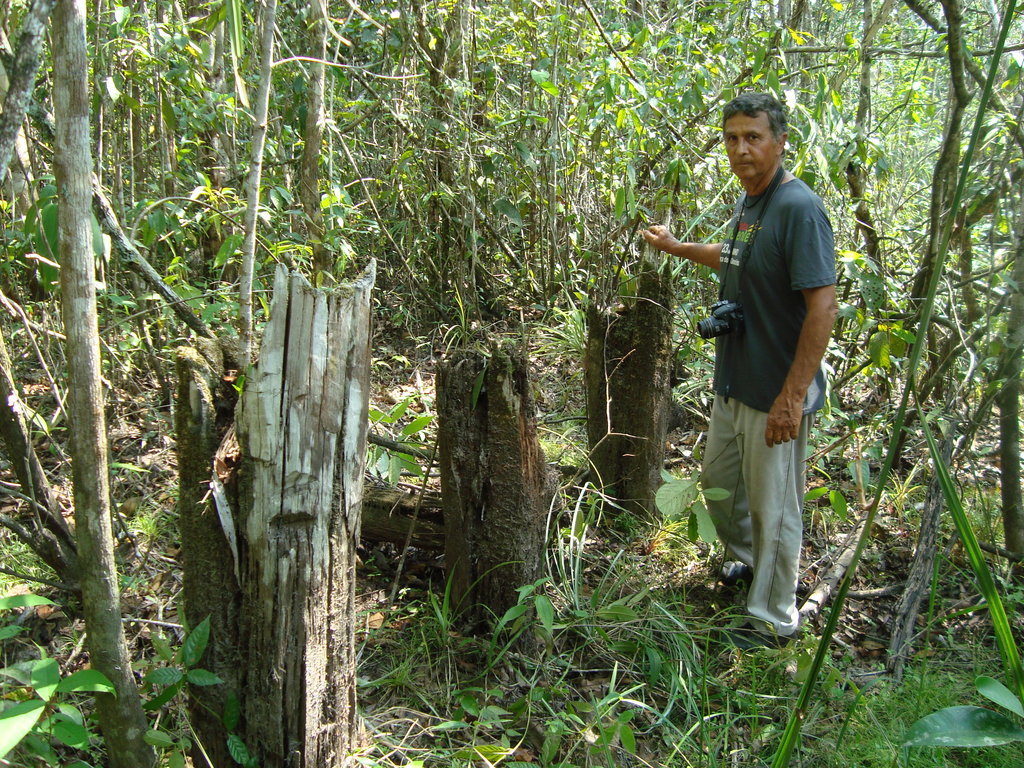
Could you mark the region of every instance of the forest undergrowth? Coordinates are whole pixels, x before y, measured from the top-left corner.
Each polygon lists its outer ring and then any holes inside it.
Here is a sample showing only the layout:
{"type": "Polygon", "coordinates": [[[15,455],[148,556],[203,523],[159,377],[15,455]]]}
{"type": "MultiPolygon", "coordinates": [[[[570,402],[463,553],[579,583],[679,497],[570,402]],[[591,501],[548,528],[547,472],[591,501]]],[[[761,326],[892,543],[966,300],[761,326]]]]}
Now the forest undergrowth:
{"type": "MultiPolygon", "coordinates": [[[[830,604],[804,624],[799,641],[784,649],[742,653],[721,641],[718,630],[739,614],[743,593],[717,582],[722,555],[716,544],[694,539],[686,520],[666,520],[654,527],[615,508],[582,474],[586,448],[578,357],[582,347],[570,313],[539,318],[527,335],[543,447],[562,483],[549,515],[549,545],[545,578],[519,589],[519,603],[484,632],[463,625],[446,589],[442,554],[363,540],[357,585],[359,697],[367,742],[358,765],[387,766],[747,766],[767,764],[774,753],[830,604]]],[[[956,539],[944,528],[933,584],[917,622],[914,650],[901,683],[884,674],[890,627],[913,552],[928,470],[924,446],[910,443],[843,612],[816,703],[806,723],[800,766],[1019,766],[1021,745],[982,750],[900,750],[911,723],[944,705],[976,703],[975,676],[1001,674],[990,623],[956,539]]],[[[140,385],[137,371],[110,372],[110,438],[125,627],[138,675],[145,682],[187,635],[180,613],[181,575],[175,512],[177,482],[170,413],[155,400],[160,388],[140,385]]],[[[817,423],[807,505],[801,595],[807,595],[857,525],[887,426],[886,404],[869,398],[840,392],[817,423]]],[[[375,433],[431,447],[434,430],[433,366],[444,353],[444,338],[392,333],[385,327],[375,342],[371,420],[375,433]]],[[[7,618],[23,631],[3,641],[3,667],[44,654],[56,659],[64,676],[88,666],[76,598],[49,584],[18,579],[14,573],[48,579],[32,556],[5,534],[2,596],[32,592],[56,603],[20,609],[7,618]]],[[[692,375],[675,387],[676,414],[667,445],[666,470],[677,476],[696,476],[707,410],[700,364],[689,366],[692,375]]],[[[996,472],[980,449],[975,465],[958,467],[965,499],[983,539],[998,542],[996,472]]],[[[371,445],[366,483],[438,490],[428,465],[371,445]]],[[[155,732],[165,734],[165,765],[186,759],[180,747],[191,739],[183,695],[156,709],[155,732]]],[[[70,507],[70,481],[59,427],[40,438],[59,492],[70,507]]],[[[1019,632],[1024,590],[1007,578],[1002,595],[1019,632]]],[[[43,378],[25,387],[41,414],[55,409],[51,391],[43,378]]],[[[1007,577],[1005,562],[992,560],[997,574],[1007,577]]],[[[145,691],[155,699],[161,688],[149,682],[145,691]]],[[[100,749],[86,740],[83,755],[100,749]]]]}

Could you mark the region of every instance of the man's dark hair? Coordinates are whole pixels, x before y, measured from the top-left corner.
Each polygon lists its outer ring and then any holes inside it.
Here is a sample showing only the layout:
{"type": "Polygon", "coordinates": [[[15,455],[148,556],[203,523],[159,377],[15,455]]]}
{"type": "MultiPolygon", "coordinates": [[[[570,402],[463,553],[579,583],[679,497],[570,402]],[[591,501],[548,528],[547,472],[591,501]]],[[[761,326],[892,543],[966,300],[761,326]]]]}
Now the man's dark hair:
{"type": "Polygon", "coordinates": [[[755,117],[762,112],[766,113],[773,136],[777,140],[788,131],[787,117],[785,108],[776,98],[764,93],[745,93],[735,97],[723,107],[722,120],[723,129],[726,122],[738,113],[742,113],[749,117],[755,117]]]}

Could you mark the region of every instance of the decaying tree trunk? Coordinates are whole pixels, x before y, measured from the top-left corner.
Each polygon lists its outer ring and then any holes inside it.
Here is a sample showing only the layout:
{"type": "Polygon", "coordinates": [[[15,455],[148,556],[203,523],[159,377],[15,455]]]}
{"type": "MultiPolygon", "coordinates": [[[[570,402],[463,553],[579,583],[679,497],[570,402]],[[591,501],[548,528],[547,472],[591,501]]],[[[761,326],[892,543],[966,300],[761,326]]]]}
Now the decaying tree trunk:
{"type": "Polygon", "coordinates": [[[451,587],[452,604],[469,619],[487,619],[486,610],[499,617],[517,601],[517,587],[535,582],[541,574],[545,527],[552,491],[539,442],[525,359],[521,354],[496,347],[489,354],[466,351],[456,353],[439,366],[437,380],[438,448],[445,527],[445,560],[451,587]]]}
{"type": "Polygon", "coordinates": [[[258,365],[249,374],[236,412],[235,431],[225,430],[232,385],[224,371],[233,363],[216,342],[199,339],[200,348],[179,351],[177,415],[180,475],[179,507],[184,565],[184,599],[190,625],[211,618],[211,639],[202,665],[226,680],[226,685],[196,691],[193,723],[214,768],[235,766],[226,748],[227,733],[221,717],[229,697],[241,701],[241,719],[234,730],[261,765],[289,768],[341,768],[357,743],[358,723],[355,707],[354,572],[365,459],[369,381],[369,297],[374,278],[373,265],[357,283],[328,292],[315,290],[302,278],[279,269],[258,365]]]}
{"type": "Polygon", "coordinates": [[[638,276],[638,295],[614,311],[593,307],[589,308],[585,371],[587,402],[587,425],[592,475],[596,484],[624,508],[644,520],[658,519],[653,499],[660,482],[670,405],[672,358],[672,283],[667,267],[660,272],[649,266],[638,276]]]}
{"type": "Polygon", "coordinates": [[[243,594],[242,630],[247,654],[243,705],[245,740],[263,764],[293,768],[331,768],[342,765],[357,739],[354,642],[354,567],[365,459],[369,385],[369,299],[374,277],[373,265],[357,283],[328,293],[313,290],[303,278],[278,271],[270,320],[264,332],[258,366],[248,375],[236,422],[241,455],[237,527],[240,582],[243,594]]]}

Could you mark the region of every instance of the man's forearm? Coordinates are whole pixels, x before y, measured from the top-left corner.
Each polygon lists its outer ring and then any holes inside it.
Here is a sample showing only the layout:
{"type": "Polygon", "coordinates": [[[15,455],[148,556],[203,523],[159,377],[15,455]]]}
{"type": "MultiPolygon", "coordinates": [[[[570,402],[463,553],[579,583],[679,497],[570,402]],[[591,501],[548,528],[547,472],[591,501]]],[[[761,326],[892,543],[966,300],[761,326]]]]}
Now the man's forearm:
{"type": "Polygon", "coordinates": [[[807,311],[798,341],[794,359],[783,386],[783,395],[802,401],[819,368],[831,335],[838,309],[835,297],[835,285],[804,291],[807,311]]]}
{"type": "Polygon", "coordinates": [[[654,225],[641,232],[646,242],[656,249],[674,256],[682,257],[717,271],[720,265],[721,243],[710,244],[687,242],[682,242],[675,238],[667,228],[661,225],[654,225]]]}

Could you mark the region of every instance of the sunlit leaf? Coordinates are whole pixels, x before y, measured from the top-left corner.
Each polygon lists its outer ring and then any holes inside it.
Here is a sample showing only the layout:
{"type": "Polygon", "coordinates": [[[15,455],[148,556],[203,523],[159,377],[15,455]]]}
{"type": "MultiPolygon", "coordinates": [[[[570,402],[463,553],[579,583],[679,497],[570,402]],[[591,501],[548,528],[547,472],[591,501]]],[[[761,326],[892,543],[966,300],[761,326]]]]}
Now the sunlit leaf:
{"type": "Polygon", "coordinates": [[[939,747],[979,747],[994,746],[1015,741],[1024,741],[1024,729],[1005,716],[992,710],[973,706],[957,706],[938,711],[919,720],[908,730],[903,746],[910,747],[926,746],[939,747]]]}

